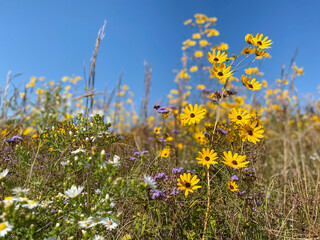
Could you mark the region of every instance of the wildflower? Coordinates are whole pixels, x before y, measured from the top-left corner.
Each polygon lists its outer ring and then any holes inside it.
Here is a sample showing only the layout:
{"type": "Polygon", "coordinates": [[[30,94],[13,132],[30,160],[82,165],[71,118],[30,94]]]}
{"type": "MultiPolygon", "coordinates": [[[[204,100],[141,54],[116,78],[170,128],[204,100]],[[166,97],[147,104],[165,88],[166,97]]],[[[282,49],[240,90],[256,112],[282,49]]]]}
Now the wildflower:
{"type": "Polygon", "coordinates": [[[262,50],[256,49],[255,52],[255,54],[257,57],[258,58],[266,57],[271,58],[271,55],[267,52],[262,50]]]}
{"type": "Polygon", "coordinates": [[[231,178],[231,180],[235,180],[238,181],[240,179],[237,175],[233,175],[231,178]]]}
{"type": "Polygon", "coordinates": [[[74,198],[76,197],[83,191],[84,187],[82,186],[76,187],[74,184],[72,187],[64,192],[65,195],[70,198],[74,198]]]}
{"type": "Polygon", "coordinates": [[[165,195],[162,191],[158,190],[152,190],[150,191],[152,194],[152,199],[160,198],[161,197],[165,197],[165,195]]]}
{"type": "Polygon", "coordinates": [[[203,57],[203,52],[201,51],[197,51],[194,53],[194,57],[199,58],[203,57]]]}
{"type": "Polygon", "coordinates": [[[33,209],[40,205],[38,202],[39,201],[33,200],[28,200],[27,203],[22,205],[22,207],[28,208],[29,209],[33,209]]]}
{"type": "Polygon", "coordinates": [[[241,52],[242,54],[247,55],[251,54],[256,50],[254,48],[250,47],[245,47],[241,52]]]}
{"type": "Polygon", "coordinates": [[[16,187],[12,189],[12,193],[15,195],[22,195],[20,194],[24,195],[28,194],[28,193],[30,189],[23,188],[19,187],[16,187]]]}
{"type": "Polygon", "coordinates": [[[213,49],[213,51],[212,55],[209,51],[207,54],[208,60],[210,63],[221,63],[225,62],[228,58],[226,53],[221,51],[222,50],[217,51],[217,54],[215,49],[214,51],[213,49]]]}
{"type": "Polygon", "coordinates": [[[263,75],[263,73],[258,71],[260,70],[256,67],[253,68],[250,68],[244,69],[245,73],[249,75],[263,75]]]}
{"type": "Polygon", "coordinates": [[[261,49],[265,49],[270,48],[271,43],[272,44],[271,40],[268,40],[268,37],[264,37],[266,38],[262,39],[263,38],[263,34],[256,33],[256,37],[252,38],[252,44],[256,46],[261,49]]]}
{"type": "Polygon", "coordinates": [[[190,72],[194,72],[198,71],[198,67],[196,66],[192,66],[189,70],[190,72]]]}
{"type": "Polygon", "coordinates": [[[201,145],[205,145],[207,143],[207,139],[206,139],[204,134],[200,131],[198,133],[197,131],[194,135],[195,138],[197,142],[201,144],[201,145]]]}
{"type": "Polygon", "coordinates": [[[187,124],[191,125],[194,124],[199,123],[202,118],[203,120],[205,113],[206,115],[206,109],[204,108],[200,105],[198,106],[196,103],[194,107],[190,104],[183,109],[184,113],[180,114],[180,117],[183,122],[183,124],[187,124]]]}
{"type": "Polygon", "coordinates": [[[245,40],[247,43],[252,45],[253,43],[253,35],[252,34],[248,34],[245,36],[245,40]]]}
{"type": "Polygon", "coordinates": [[[237,125],[241,125],[245,124],[249,122],[251,117],[246,110],[240,108],[238,109],[232,108],[228,116],[228,117],[231,121],[232,122],[236,123],[237,125]]]}
{"type": "Polygon", "coordinates": [[[191,180],[191,173],[184,173],[182,176],[181,174],[179,179],[177,179],[178,183],[177,184],[179,189],[184,190],[185,190],[185,196],[188,196],[189,192],[189,191],[193,193],[193,190],[195,190],[202,187],[203,186],[196,186],[196,185],[200,180],[201,179],[197,179],[197,175],[195,175],[191,180]]]}
{"type": "Polygon", "coordinates": [[[228,189],[233,192],[238,192],[239,191],[238,186],[233,180],[230,180],[228,183],[228,189]]]}
{"type": "Polygon", "coordinates": [[[103,236],[99,235],[94,235],[96,236],[92,239],[95,240],[105,240],[105,238],[103,236]]]}
{"type": "Polygon", "coordinates": [[[146,176],[145,174],[144,178],[144,182],[152,189],[156,189],[157,188],[157,184],[151,176],[146,176]]]}
{"type": "Polygon", "coordinates": [[[220,79],[219,80],[228,78],[229,77],[233,74],[233,71],[230,71],[231,67],[232,66],[228,66],[228,67],[223,63],[219,65],[218,65],[215,63],[210,71],[211,73],[210,77],[212,78],[213,77],[220,79]]]}
{"type": "Polygon", "coordinates": [[[5,221],[6,222],[1,222],[0,225],[0,237],[3,237],[7,235],[7,233],[13,230],[13,225],[5,221]]]}
{"type": "Polygon", "coordinates": [[[82,228],[87,228],[91,227],[92,222],[91,219],[85,219],[83,220],[78,222],[79,227],[82,228]]]}
{"type": "Polygon", "coordinates": [[[206,165],[208,169],[210,166],[210,164],[216,164],[219,162],[213,161],[218,158],[217,155],[218,154],[213,151],[215,150],[211,150],[208,148],[204,149],[203,147],[202,152],[198,152],[199,154],[199,158],[195,158],[200,161],[198,163],[203,165],[204,166],[206,165]]]}
{"type": "Polygon", "coordinates": [[[291,68],[293,68],[295,73],[297,76],[304,75],[303,68],[304,67],[300,68],[299,68],[295,65],[291,68]]]}
{"type": "Polygon", "coordinates": [[[165,148],[159,152],[159,156],[165,158],[167,158],[170,154],[170,149],[171,148],[167,147],[165,148]]]}
{"type": "Polygon", "coordinates": [[[226,134],[224,135],[228,134],[228,131],[221,128],[217,128],[216,131],[217,133],[226,134]]]}
{"type": "Polygon", "coordinates": [[[80,152],[86,153],[85,152],[85,150],[81,148],[78,149],[71,152],[72,154],[76,154],[80,152]]]}
{"type": "Polygon", "coordinates": [[[181,168],[173,168],[172,171],[173,174],[179,174],[183,171],[183,167],[179,167],[181,168]]]}
{"type": "Polygon", "coordinates": [[[120,157],[116,155],[115,154],[112,161],[111,159],[107,162],[110,164],[114,166],[118,166],[116,167],[120,166],[120,160],[119,162],[120,158],[120,157]]]}
{"type": "Polygon", "coordinates": [[[201,47],[209,46],[211,44],[206,40],[201,40],[200,39],[199,44],[201,47]]]}
{"type": "Polygon", "coordinates": [[[189,25],[192,21],[192,19],[189,19],[185,21],[184,24],[185,25],[189,25]]]}
{"type": "Polygon", "coordinates": [[[112,230],[116,228],[117,228],[118,224],[117,222],[111,219],[107,218],[101,222],[107,229],[108,230],[112,230]]]}
{"type": "Polygon", "coordinates": [[[243,140],[243,141],[248,140],[248,141],[254,143],[255,145],[257,141],[258,143],[262,137],[263,138],[262,132],[263,134],[264,130],[260,124],[259,126],[257,120],[256,120],[251,123],[252,122],[250,122],[242,126],[242,127],[240,130],[240,134],[243,140]]]}
{"type": "Polygon", "coordinates": [[[158,135],[160,134],[160,129],[162,128],[158,127],[155,127],[154,129],[154,133],[158,135]]]}
{"type": "Polygon", "coordinates": [[[262,83],[261,85],[258,81],[257,82],[255,78],[251,79],[252,78],[248,76],[244,76],[244,74],[241,78],[243,85],[245,86],[250,90],[255,90],[253,91],[261,89],[262,83]]]}
{"type": "Polygon", "coordinates": [[[9,169],[6,169],[0,173],[0,180],[1,180],[6,177],[9,171],[9,169]]]}
{"type": "Polygon", "coordinates": [[[246,155],[238,155],[238,153],[236,153],[233,155],[231,151],[228,151],[228,153],[224,152],[223,151],[224,156],[222,158],[225,160],[221,162],[225,163],[224,164],[233,168],[241,168],[246,167],[249,162],[249,161],[244,162],[245,158],[246,160],[246,155]]]}

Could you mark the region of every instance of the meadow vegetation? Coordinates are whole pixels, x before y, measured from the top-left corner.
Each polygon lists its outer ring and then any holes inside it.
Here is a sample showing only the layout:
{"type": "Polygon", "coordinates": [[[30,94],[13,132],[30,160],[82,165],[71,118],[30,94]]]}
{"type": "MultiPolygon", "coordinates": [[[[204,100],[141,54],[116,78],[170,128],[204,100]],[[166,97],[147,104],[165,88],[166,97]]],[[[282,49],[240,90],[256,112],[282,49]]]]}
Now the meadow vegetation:
{"type": "Polygon", "coordinates": [[[176,69],[175,86],[162,102],[149,103],[152,73],[151,66],[145,63],[144,96],[140,107],[133,100],[134,94],[120,77],[114,88],[107,91],[96,91],[95,86],[95,66],[99,46],[104,37],[105,26],[99,31],[88,76],[65,76],[59,81],[46,81],[45,77],[32,77],[23,89],[14,86],[15,79],[22,76],[8,74],[6,85],[1,91],[0,134],[0,238],[13,239],[178,239],[319,239],[320,233],[320,147],[320,98],[301,98],[293,82],[305,72],[295,64],[295,58],[283,69],[279,79],[266,81],[258,67],[265,61],[273,61],[268,51],[275,43],[260,33],[248,34],[241,39],[243,46],[241,53],[229,53],[227,43],[216,43],[214,39],[220,33],[215,27],[218,18],[197,14],[183,23],[190,29],[190,38],[182,43],[181,69],[176,69]]]}

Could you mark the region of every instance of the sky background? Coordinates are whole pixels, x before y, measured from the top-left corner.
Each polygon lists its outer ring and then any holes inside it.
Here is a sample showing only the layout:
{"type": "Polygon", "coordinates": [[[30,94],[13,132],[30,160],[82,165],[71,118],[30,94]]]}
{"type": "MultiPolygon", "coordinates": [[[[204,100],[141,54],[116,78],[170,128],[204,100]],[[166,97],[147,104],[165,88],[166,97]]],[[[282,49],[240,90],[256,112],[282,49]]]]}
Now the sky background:
{"type": "Polygon", "coordinates": [[[220,31],[220,36],[214,39],[216,43],[225,42],[229,44],[229,53],[239,53],[246,45],[244,38],[247,33],[262,33],[270,38],[274,43],[269,51],[272,57],[263,62],[259,69],[265,73],[264,78],[270,83],[280,76],[282,64],[288,65],[296,48],[300,48],[295,63],[300,67],[304,67],[305,75],[296,79],[296,86],[301,94],[315,91],[320,82],[318,75],[320,67],[320,17],[319,13],[320,1],[311,0],[295,1],[274,0],[264,1],[234,0],[220,1],[210,0],[206,1],[174,0],[119,0],[71,1],[0,0],[0,89],[4,88],[7,72],[11,69],[13,74],[22,73],[22,76],[14,80],[15,86],[22,86],[29,82],[30,76],[45,76],[47,80],[59,80],[62,76],[83,75],[83,63],[89,66],[98,30],[103,24],[104,20],[108,21],[106,29],[106,36],[99,49],[96,67],[96,89],[102,92],[107,82],[109,90],[115,86],[121,72],[124,71],[123,80],[136,95],[135,100],[139,104],[143,92],[144,70],[144,60],[152,64],[151,104],[162,98],[175,86],[173,82],[175,75],[172,70],[181,68],[182,42],[191,36],[193,32],[189,27],[184,26],[183,22],[197,13],[201,13],[218,18],[216,29],[220,31]]]}

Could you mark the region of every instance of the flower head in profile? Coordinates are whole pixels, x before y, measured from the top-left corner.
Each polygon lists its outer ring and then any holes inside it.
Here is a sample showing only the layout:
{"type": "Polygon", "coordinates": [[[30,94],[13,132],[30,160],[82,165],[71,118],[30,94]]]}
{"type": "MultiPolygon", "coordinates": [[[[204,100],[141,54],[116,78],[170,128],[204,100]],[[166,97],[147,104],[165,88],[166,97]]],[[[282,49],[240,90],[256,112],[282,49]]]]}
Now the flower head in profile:
{"type": "Polygon", "coordinates": [[[183,111],[183,112],[185,112],[180,114],[180,118],[183,122],[183,124],[187,124],[191,125],[194,124],[199,123],[202,118],[203,120],[205,113],[206,115],[206,109],[200,105],[198,106],[196,103],[194,107],[190,104],[184,108],[183,111]]]}
{"type": "Polygon", "coordinates": [[[0,180],[1,180],[6,177],[9,172],[9,169],[7,169],[3,170],[0,174],[0,180]]]}
{"type": "Polygon", "coordinates": [[[195,190],[202,187],[203,186],[195,185],[201,180],[197,178],[197,175],[195,175],[191,180],[191,174],[190,172],[188,173],[184,173],[182,176],[181,174],[179,179],[177,179],[178,183],[177,184],[179,189],[184,190],[185,192],[185,196],[188,196],[189,192],[192,192],[193,194],[193,190],[195,190]]]}
{"type": "Polygon", "coordinates": [[[246,110],[239,108],[240,109],[232,108],[228,116],[229,120],[230,118],[231,122],[233,122],[238,125],[242,125],[247,123],[249,122],[251,117],[246,110]]]}
{"type": "Polygon", "coordinates": [[[252,45],[253,43],[253,35],[252,34],[248,34],[245,36],[245,40],[247,43],[252,45]]]}
{"type": "Polygon", "coordinates": [[[28,208],[29,209],[33,209],[39,206],[40,205],[38,201],[36,200],[28,200],[27,203],[22,205],[22,207],[28,208]]]}
{"type": "Polygon", "coordinates": [[[233,168],[243,168],[247,166],[248,163],[249,165],[249,161],[244,162],[246,159],[246,155],[240,155],[237,153],[236,153],[233,155],[231,151],[228,151],[228,153],[224,152],[223,151],[224,156],[222,158],[225,160],[221,162],[225,163],[224,164],[233,168]]]}
{"type": "Polygon", "coordinates": [[[267,37],[263,38],[263,34],[256,33],[256,37],[252,38],[252,42],[254,43],[251,43],[261,49],[265,49],[270,48],[270,46],[272,43],[272,41],[267,39],[269,38],[267,37]]]}
{"type": "Polygon", "coordinates": [[[241,129],[240,130],[240,134],[243,141],[247,140],[255,144],[260,141],[263,137],[264,130],[262,126],[259,124],[257,120],[252,121],[254,122],[248,122],[247,124],[243,125],[241,129]]]}
{"type": "Polygon", "coordinates": [[[253,90],[253,91],[261,89],[262,84],[257,81],[256,80],[255,78],[251,79],[252,78],[248,76],[244,76],[244,74],[241,78],[243,85],[246,86],[249,90],[253,90]]]}
{"type": "Polygon", "coordinates": [[[198,163],[203,165],[204,167],[206,164],[207,168],[209,168],[211,164],[215,164],[219,163],[214,160],[218,158],[217,155],[218,154],[213,151],[215,150],[211,150],[208,148],[204,148],[203,147],[202,152],[199,152],[199,156],[200,157],[196,158],[199,162],[198,163]]]}
{"type": "Polygon", "coordinates": [[[144,182],[152,189],[156,189],[157,188],[157,184],[151,176],[146,176],[145,174],[144,178],[144,182]]]}
{"type": "Polygon", "coordinates": [[[228,66],[228,67],[223,63],[219,65],[215,63],[210,71],[211,73],[210,77],[212,78],[214,77],[219,79],[219,80],[228,78],[228,77],[232,76],[233,72],[234,71],[230,71],[231,67],[232,66],[228,66]]]}
{"type": "Polygon", "coordinates": [[[221,50],[216,51],[214,48],[212,54],[209,52],[207,53],[208,61],[211,63],[221,63],[225,62],[228,58],[226,53],[221,51],[221,50]]]}
{"type": "Polygon", "coordinates": [[[9,232],[13,230],[13,225],[8,222],[4,221],[5,222],[0,222],[0,237],[3,237],[7,235],[8,233],[9,232]]]}
{"type": "Polygon", "coordinates": [[[266,57],[271,58],[271,55],[267,52],[262,50],[256,49],[255,50],[255,54],[257,59],[262,59],[260,58],[266,57]]]}
{"type": "Polygon", "coordinates": [[[237,183],[232,180],[231,179],[228,183],[228,189],[233,192],[238,192],[239,191],[237,183]]]}
{"type": "Polygon", "coordinates": [[[255,49],[251,47],[245,47],[241,52],[242,54],[247,55],[254,53],[255,49]]]}
{"type": "Polygon", "coordinates": [[[70,198],[74,198],[76,197],[83,191],[84,187],[82,186],[76,187],[78,186],[73,185],[72,187],[64,192],[65,195],[70,198]]]}

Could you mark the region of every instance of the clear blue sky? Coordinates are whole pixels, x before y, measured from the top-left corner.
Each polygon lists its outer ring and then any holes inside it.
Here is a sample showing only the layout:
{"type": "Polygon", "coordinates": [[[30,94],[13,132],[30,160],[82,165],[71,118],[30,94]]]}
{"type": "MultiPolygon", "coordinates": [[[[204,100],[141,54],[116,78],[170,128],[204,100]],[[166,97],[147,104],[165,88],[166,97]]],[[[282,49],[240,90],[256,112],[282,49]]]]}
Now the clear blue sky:
{"type": "Polygon", "coordinates": [[[297,65],[304,67],[305,75],[297,79],[296,84],[300,93],[315,92],[317,87],[320,83],[319,77],[320,61],[320,17],[319,13],[320,1],[310,0],[292,1],[270,0],[266,1],[232,0],[221,1],[209,0],[205,1],[177,0],[97,0],[93,1],[73,0],[40,1],[30,0],[0,0],[0,84],[3,89],[7,73],[10,69],[15,73],[23,73],[23,76],[15,80],[15,85],[26,84],[31,76],[45,76],[47,80],[59,80],[62,76],[83,75],[83,61],[88,65],[92,54],[98,30],[106,18],[107,22],[106,36],[99,51],[96,69],[96,90],[103,90],[106,81],[110,88],[114,86],[121,72],[124,71],[123,82],[128,84],[136,95],[135,99],[139,105],[142,92],[144,73],[143,60],[151,63],[153,69],[151,94],[153,102],[165,96],[174,85],[173,81],[174,77],[173,69],[180,68],[181,48],[181,43],[192,35],[189,28],[184,26],[183,22],[197,13],[203,13],[210,17],[218,17],[217,28],[220,32],[217,42],[227,42],[230,48],[229,52],[239,53],[245,45],[244,38],[247,33],[262,33],[270,37],[274,43],[270,51],[272,59],[265,60],[260,70],[266,73],[264,77],[269,83],[280,77],[280,69],[283,64],[288,64],[296,48],[300,48],[296,61],[297,65]]]}

